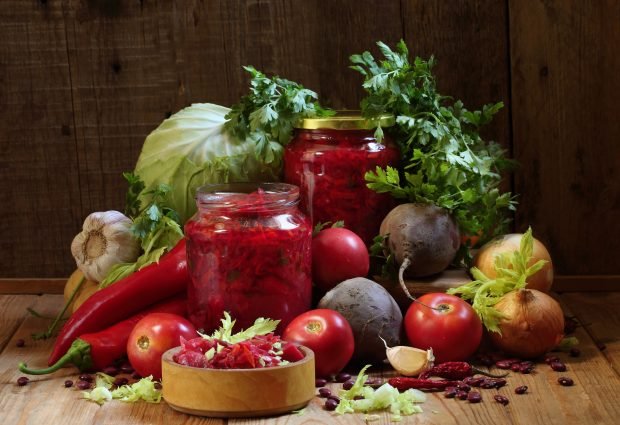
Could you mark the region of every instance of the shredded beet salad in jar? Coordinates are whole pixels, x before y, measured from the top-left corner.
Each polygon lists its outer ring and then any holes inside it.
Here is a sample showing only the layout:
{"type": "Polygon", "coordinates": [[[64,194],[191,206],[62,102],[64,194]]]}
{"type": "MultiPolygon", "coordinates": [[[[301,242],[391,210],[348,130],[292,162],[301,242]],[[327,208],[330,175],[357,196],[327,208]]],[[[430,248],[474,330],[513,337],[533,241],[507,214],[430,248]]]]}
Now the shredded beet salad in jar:
{"type": "Polygon", "coordinates": [[[235,183],[224,185],[208,185],[201,188],[197,195],[198,213],[184,226],[187,239],[187,251],[191,282],[188,288],[188,300],[189,318],[197,328],[209,332],[215,329],[224,311],[229,311],[236,319],[238,327],[243,328],[250,326],[257,317],[271,317],[281,321],[278,331],[283,330],[292,319],[311,307],[311,259],[310,255],[312,226],[308,218],[297,209],[299,190],[296,186],[280,183],[235,183]]]}
{"type": "Polygon", "coordinates": [[[377,121],[368,120],[355,113],[348,112],[325,118],[310,118],[302,120],[295,132],[292,142],[286,147],[284,155],[284,171],[285,181],[300,186],[301,200],[300,208],[309,215],[314,224],[320,223],[344,221],[344,226],[359,235],[366,244],[370,244],[379,231],[381,221],[395,204],[390,194],[380,194],[366,187],[365,173],[379,167],[396,166],[400,157],[398,148],[386,132],[381,142],[374,135],[377,123],[386,128],[394,124],[394,117],[390,115],[383,116],[377,121]]]}

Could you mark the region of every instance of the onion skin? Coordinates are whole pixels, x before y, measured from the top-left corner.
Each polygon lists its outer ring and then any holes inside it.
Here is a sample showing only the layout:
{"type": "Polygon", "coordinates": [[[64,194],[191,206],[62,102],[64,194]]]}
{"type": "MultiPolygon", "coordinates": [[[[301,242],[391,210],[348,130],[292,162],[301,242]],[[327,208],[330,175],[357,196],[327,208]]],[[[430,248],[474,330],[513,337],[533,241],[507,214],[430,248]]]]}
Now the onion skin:
{"type": "MultiPolygon", "coordinates": [[[[495,268],[495,256],[506,252],[510,253],[519,250],[521,239],[523,234],[517,233],[515,234],[508,234],[497,237],[482,246],[474,258],[473,262],[473,266],[479,268],[489,279],[494,279],[497,275],[495,268]]],[[[544,245],[538,240],[534,238],[533,251],[532,258],[528,264],[529,267],[541,259],[547,261],[543,268],[533,275],[528,278],[526,287],[547,293],[549,292],[553,283],[554,275],[554,270],[550,254],[544,245]]]]}
{"type": "Polygon", "coordinates": [[[494,307],[506,316],[499,324],[501,334],[494,332],[489,333],[491,340],[496,346],[507,354],[523,358],[535,358],[543,355],[557,346],[563,338],[564,324],[564,314],[558,302],[548,295],[540,291],[528,289],[522,289],[505,294],[494,307]]]}

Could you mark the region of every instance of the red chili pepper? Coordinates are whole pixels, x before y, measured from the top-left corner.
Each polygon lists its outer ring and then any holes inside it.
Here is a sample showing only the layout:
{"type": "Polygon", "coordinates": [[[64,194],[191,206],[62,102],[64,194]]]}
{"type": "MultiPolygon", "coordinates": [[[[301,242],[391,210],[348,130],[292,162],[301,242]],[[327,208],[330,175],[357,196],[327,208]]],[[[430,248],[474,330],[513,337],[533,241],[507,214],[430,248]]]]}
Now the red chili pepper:
{"type": "Polygon", "coordinates": [[[102,331],[95,333],[84,334],[74,341],[67,353],[53,365],[47,368],[38,370],[28,369],[26,363],[20,363],[18,368],[21,372],[33,375],[39,375],[51,373],[69,364],[74,364],[80,371],[101,370],[127,353],[126,349],[129,336],[135,325],[145,316],[150,313],[157,312],[177,314],[185,317],[187,313],[187,306],[186,299],[182,297],[176,297],[170,300],[159,303],[145,310],[102,331]]]}
{"type": "Polygon", "coordinates": [[[476,368],[466,362],[445,362],[440,364],[439,364],[424,372],[418,377],[421,379],[426,379],[432,376],[453,380],[461,380],[467,377],[472,376],[475,374],[480,374],[491,377],[498,378],[506,376],[508,374],[498,375],[494,375],[476,368]]]}
{"type": "Polygon", "coordinates": [[[48,361],[49,366],[53,365],[65,354],[77,337],[84,334],[99,331],[126,318],[150,305],[180,293],[185,290],[190,279],[188,274],[185,247],[185,237],[170,252],[163,256],[159,262],[150,265],[119,281],[112,285],[96,292],[81,305],[65,324],[56,341],[48,361]]]}
{"type": "Polygon", "coordinates": [[[436,380],[415,378],[403,377],[396,377],[388,380],[389,384],[400,391],[405,391],[409,389],[442,390],[450,386],[456,386],[458,381],[448,380],[436,380]]]}

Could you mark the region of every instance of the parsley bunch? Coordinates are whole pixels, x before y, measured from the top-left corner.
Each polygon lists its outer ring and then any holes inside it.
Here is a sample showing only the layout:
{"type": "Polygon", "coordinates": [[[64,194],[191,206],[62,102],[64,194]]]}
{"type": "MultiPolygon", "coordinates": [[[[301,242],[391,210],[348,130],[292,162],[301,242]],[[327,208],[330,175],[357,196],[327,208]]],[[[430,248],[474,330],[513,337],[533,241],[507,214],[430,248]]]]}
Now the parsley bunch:
{"type": "Polygon", "coordinates": [[[290,140],[294,125],[301,119],[308,117],[321,117],[333,115],[335,112],[321,107],[317,101],[319,95],[297,83],[275,76],[270,78],[250,65],[243,68],[251,74],[250,93],[241,98],[240,102],[232,106],[231,111],[225,116],[228,120],[225,125],[225,130],[240,140],[251,139],[255,142],[255,152],[257,156],[263,158],[266,163],[279,162],[282,156],[283,148],[290,140]]]}
{"type": "MultiPolygon", "coordinates": [[[[504,152],[497,143],[483,141],[479,134],[479,128],[491,121],[493,117],[503,106],[501,102],[484,106],[482,110],[468,111],[461,101],[454,101],[438,93],[432,71],[435,59],[423,60],[417,56],[411,63],[407,47],[401,39],[394,50],[381,42],[377,44],[385,60],[377,62],[370,52],[350,56],[352,68],[364,76],[363,87],[368,93],[361,103],[362,115],[372,118],[384,112],[396,115],[395,137],[401,148],[402,160],[400,169],[389,167],[368,172],[365,177],[369,188],[381,193],[389,193],[396,198],[411,202],[432,203],[449,211],[455,218],[463,234],[470,235],[481,233],[483,241],[502,232],[509,221],[506,212],[515,209],[515,201],[510,193],[500,193],[498,187],[501,180],[500,172],[512,163],[504,157],[504,152]]],[[[383,131],[379,128],[376,135],[380,139],[383,131]]]]}

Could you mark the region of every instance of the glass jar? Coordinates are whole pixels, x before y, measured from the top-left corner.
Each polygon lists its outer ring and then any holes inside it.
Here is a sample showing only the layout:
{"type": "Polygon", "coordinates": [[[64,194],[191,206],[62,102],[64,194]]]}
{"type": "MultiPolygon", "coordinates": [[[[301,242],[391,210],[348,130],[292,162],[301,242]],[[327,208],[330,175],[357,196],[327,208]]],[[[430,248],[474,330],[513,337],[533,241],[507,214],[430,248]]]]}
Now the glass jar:
{"type": "Polygon", "coordinates": [[[310,309],[311,301],[311,250],[312,227],[308,218],[298,210],[299,190],[296,186],[282,183],[233,183],[217,185],[207,185],[200,188],[196,196],[198,211],[186,224],[188,266],[191,280],[188,290],[188,302],[189,318],[196,327],[210,333],[219,327],[224,311],[228,311],[236,322],[237,331],[251,326],[257,318],[262,317],[282,320],[277,331],[281,332],[294,317],[310,309]]]}
{"type": "Polygon", "coordinates": [[[346,228],[356,232],[368,245],[378,233],[381,221],[395,204],[390,194],[380,194],[367,188],[364,176],[367,171],[375,170],[377,166],[384,168],[389,165],[396,167],[400,157],[399,150],[388,134],[384,135],[382,143],[378,142],[374,135],[378,123],[384,128],[394,125],[394,117],[390,115],[382,116],[375,120],[368,120],[355,113],[349,112],[341,112],[332,117],[305,119],[301,121],[295,131],[293,139],[284,151],[284,178],[286,182],[300,187],[301,195],[300,208],[309,215],[314,224],[343,220],[346,228]]]}

